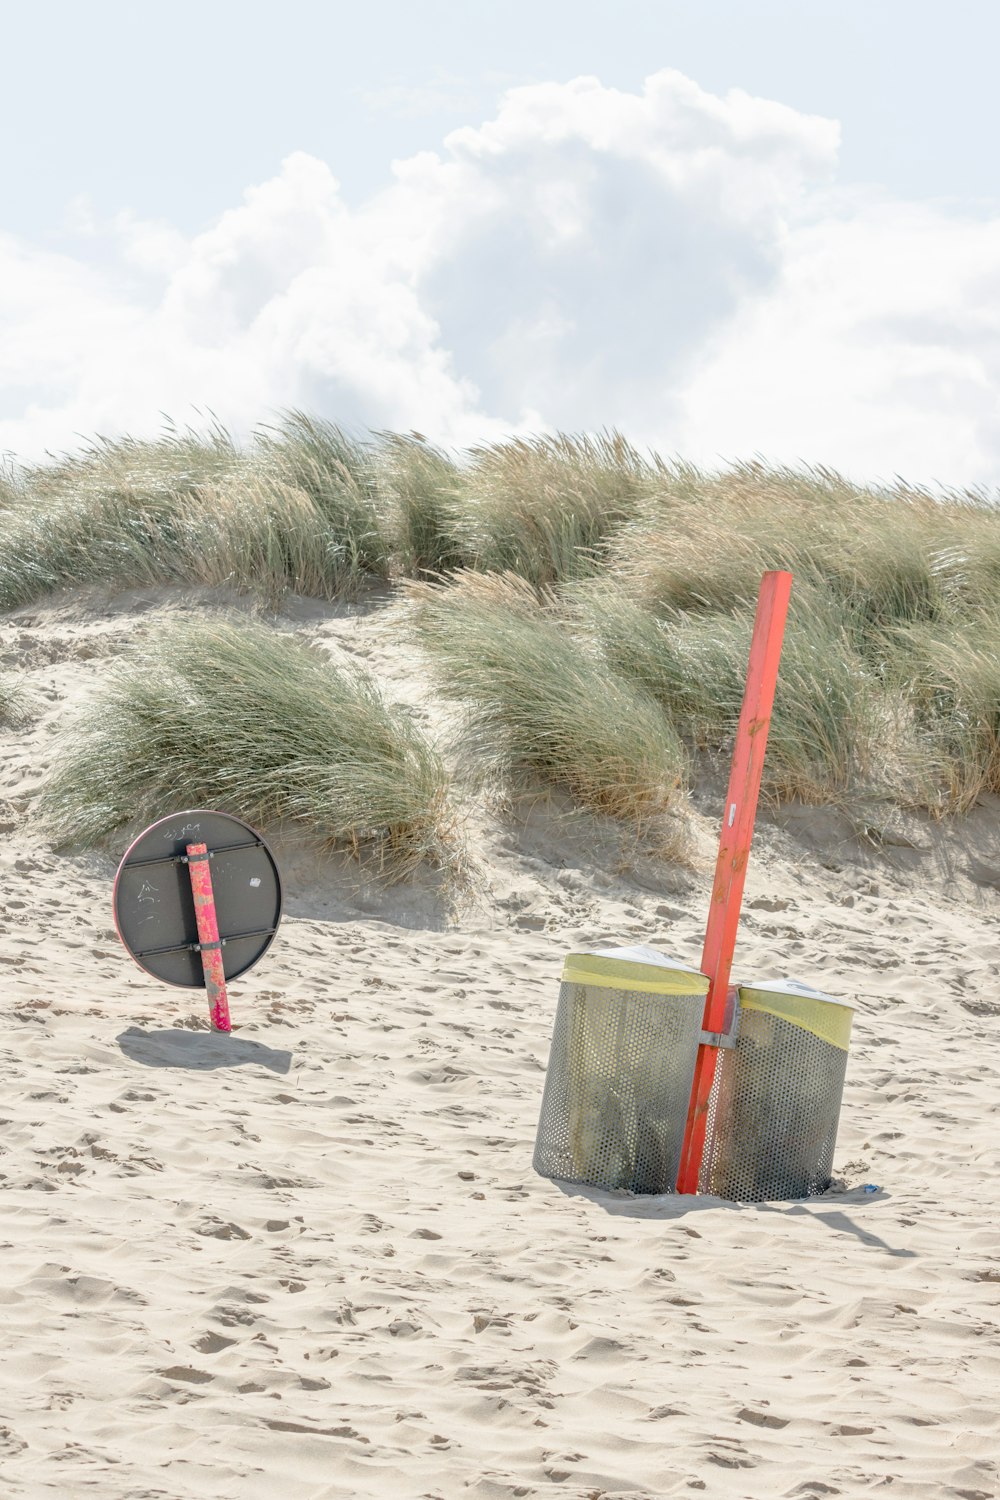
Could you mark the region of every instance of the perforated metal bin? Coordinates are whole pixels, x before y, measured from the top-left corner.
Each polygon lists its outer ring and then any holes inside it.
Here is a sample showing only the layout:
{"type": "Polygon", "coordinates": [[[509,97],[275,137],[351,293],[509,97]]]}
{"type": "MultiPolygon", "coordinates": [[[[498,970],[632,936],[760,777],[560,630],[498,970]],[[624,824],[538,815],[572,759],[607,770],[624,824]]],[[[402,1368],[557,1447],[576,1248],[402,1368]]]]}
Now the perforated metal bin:
{"type": "Polygon", "coordinates": [[[644,945],[570,954],[565,960],[534,1156],[534,1169],[543,1176],[605,1188],[624,1188],[640,1193],[664,1193],[675,1188],[709,979],[702,974],[644,945]]]}
{"type": "Polygon", "coordinates": [[[740,987],[738,1032],[735,1045],[720,1052],[710,1103],[705,1149],[700,1172],[699,1191],[736,1201],[792,1200],[822,1193],[830,1184],[854,1007],[791,979],[740,987]]]}

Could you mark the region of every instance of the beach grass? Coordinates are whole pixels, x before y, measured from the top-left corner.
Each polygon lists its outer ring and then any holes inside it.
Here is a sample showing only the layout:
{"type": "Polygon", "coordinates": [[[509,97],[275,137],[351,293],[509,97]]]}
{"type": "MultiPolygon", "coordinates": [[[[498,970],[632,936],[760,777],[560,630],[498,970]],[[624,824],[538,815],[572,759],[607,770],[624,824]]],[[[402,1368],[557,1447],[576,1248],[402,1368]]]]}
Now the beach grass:
{"type": "Polygon", "coordinates": [[[574,791],[582,803],[632,817],[675,796],[700,756],[727,755],[741,700],[753,611],[761,575],[774,567],[792,570],[794,585],[765,772],[765,792],[776,801],[845,802],[875,798],[936,814],[965,811],[997,784],[996,605],[1000,583],[1000,511],[989,495],[858,484],[823,466],[794,469],[755,460],[712,471],[640,451],[617,432],[520,436],[451,454],[415,432],[358,435],[301,411],[288,411],[240,445],[215,421],[200,432],[169,427],[155,440],[97,439],[77,453],[29,467],[7,464],[0,476],[0,609],[13,610],[61,588],[94,583],[113,588],[203,585],[239,591],[277,609],[288,594],[353,600],[372,588],[408,592],[413,628],[447,694],[463,704],[468,758],[479,755],[483,778],[532,774],[574,791]]]}
{"type": "Polygon", "coordinates": [[[218,481],[241,461],[237,447],[223,428],[214,423],[203,434],[169,426],[159,439],[98,439],[77,453],[19,471],[19,482],[0,509],[0,608],[11,609],[67,586],[92,583],[131,589],[183,577],[185,562],[182,528],[175,523],[178,509],[204,487],[218,481]]]}
{"type": "MultiPolygon", "coordinates": [[[[789,569],[800,585],[824,590],[836,598],[862,631],[885,625],[937,618],[946,604],[943,556],[961,545],[963,526],[974,530],[983,517],[982,507],[950,503],[901,485],[891,490],[854,485],[833,471],[821,468],[797,470],[757,463],[737,464],[717,475],[700,475],[688,469],[645,501],[635,519],[618,533],[608,553],[608,566],[649,609],[722,610],[754,600],[760,575],[771,569],[789,569]]],[[[1000,521],[990,518],[1000,539],[1000,521]]]]}
{"type": "Polygon", "coordinates": [[[463,744],[484,777],[504,786],[538,780],[565,789],[592,811],[630,821],[640,830],[646,820],[675,806],[685,772],[685,753],[672,723],[647,691],[615,674],[582,640],[575,638],[531,584],[516,574],[483,574],[469,570],[446,584],[412,583],[407,588],[411,627],[428,657],[440,692],[461,704],[464,712],[463,744]]]}
{"type": "Polygon", "coordinates": [[[461,502],[455,516],[461,551],[471,567],[490,573],[515,572],[538,586],[594,571],[597,550],[618,528],[637,515],[639,503],[654,482],[657,471],[620,433],[612,432],[593,437],[564,434],[508,440],[471,449],[463,468],[461,502]]]}
{"type": "Polygon", "coordinates": [[[333,423],[296,410],[285,413],[275,426],[259,428],[254,437],[254,457],[266,476],[278,481],[281,488],[305,494],[327,529],[329,557],[324,595],[356,596],[370,581],[387,579],[390,569],[390,550],[381,514],[374,446],[349,434],[333,423]]]}
{"type": "MultiPolygon", "coordinates": [[[[875,685],[855,644],[848,616],[833,598],[805,585],[792,593],[761,789],[775,801],[839,802],[856,789],[868,796],[877,780],[877,742],[882,731],[875,685]]],[[[565,590],[564,603],[571,615],[585,624],[613,671],[645,688],[669,714],[689,749],[723,757],[731,752],[741,709],[754,619],[753,605],[747,600],[732,609],[686,613],[678,608],[654,614],[613,580],[601,579],[565,590]]]]}
{"type": "Polygon", "coordinates": [[[994,608],[936,625],[925,624],[900,627],[886,640],[884,673],[887,689],[895,688],[907,704],[911,729],[910,773],[901,791],[901,798],[934,813],[967,812],[983,793],[1000,794],[1000,609],[994,608]]]}
{"type": "Polygon", "coordinates": [[[388,538],[394,574],[418,578],[458,569],[469,562],[459,535],[464,475],[453,458],[417,433],[403,434],[384,432],[378,434],[375,462],[383,531],[388,538]]]}
{"type": "Polygon", "coordinates": [[[41,799],[40,814],[56,842],[88,847],[124,826],[153,819],[169,806],[208,804],[262,826],[285,825],[328,847],[346,847],[363,855],[387,881],[401,877],[423,861],[446,868],[456,856],[448,774],[438,752],[406,712],[386,702],[372,675],[351,662],[333,662],[321,651],[259,622],[221,616],[209,619],[165,620],[114,670],[106,692],[73,729],[41,799]]]}
{"type": "Polygon", "coordinates": [[[22,724],[28,715],[30,700],[22,682],[11,673],[3,672],[0,676],[0,726],[16,726],[22,724]]]}
{"type": "Polygon", "coordinates": [[[261,429],[248,449],[241,451],[221,427],[202,435],[169,431],[161,440],[98,442],[79,455],[28,471],[22,488],[0,512],[0,607],[10,609],[54,590],[80,583],[129,588],[181,582],[224,585],[274,603],[290,591],[324,598],[353,597],[372,582],[388,577],[390,550],[379,519],[376,484],[368,451],[332,425],[292,412],[273,428],[261,429]]]}

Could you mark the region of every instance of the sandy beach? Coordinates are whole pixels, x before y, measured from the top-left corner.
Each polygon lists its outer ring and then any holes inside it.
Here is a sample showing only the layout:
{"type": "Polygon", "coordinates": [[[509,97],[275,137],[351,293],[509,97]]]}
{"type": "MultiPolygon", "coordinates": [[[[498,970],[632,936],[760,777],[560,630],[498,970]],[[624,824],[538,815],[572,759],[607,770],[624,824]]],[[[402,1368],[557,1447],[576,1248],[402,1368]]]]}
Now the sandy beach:
{"type": "MultiPolygon", "coordinates": [[[[0,1494],[7,1500],[360,1500],[661,1497],[697,1493],[737,1499],[868,1495],[989,1500],[1000,1494],[1000,1290],[997,917],[1000,912],[1000,804],[993,798],[942,829],[925,820],[888,848],[865,847],[832,813],[806,809],[761,821],[749,871],[735,977],[794,976],[858,1004],[831,1192],[807,1202],[742,1206],[707,1197],[641,1197],[560,1186],[533,1173],[531,1160],[563,955],[580,944],[642,942],[698,964],[720,807],[707,790],[693,798],[699,868],[674,871],[613,857],[611,835],[553,798],[506,822],[486,816],[468,829],[480,875],[472,897],[450,914],[430,877],[384,892],[357,889],[352,865],[275,840],[287,887],[286,920],[266,960],[231,989],[232,1037],[209,1033],[202,995],[155,984],[120,949],[110,915],[116,853],[56,854],[30,816],[70,712],[93,696],[118,652],[165,609],[210,610],[221,596],[78,592],[17,610],[3,621],[3,665],[22,672],[34,706],[26,728],[3,730],[0,769],[0,1265],[0,1494]]],[[[436,728],[443,712],[381,611],[290,601],[274,626],[358,655],[420,720],[436,728]]]]}

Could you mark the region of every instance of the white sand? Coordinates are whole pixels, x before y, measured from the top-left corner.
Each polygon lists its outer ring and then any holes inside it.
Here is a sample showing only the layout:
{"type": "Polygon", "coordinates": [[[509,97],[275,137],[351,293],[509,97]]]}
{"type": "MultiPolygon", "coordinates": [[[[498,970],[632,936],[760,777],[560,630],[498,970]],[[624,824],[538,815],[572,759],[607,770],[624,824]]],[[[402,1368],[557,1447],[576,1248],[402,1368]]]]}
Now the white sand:
{"type": "MultiPolygon", "coordinates": [[[[32,830],[29,811],[69,702],[92,694],[120,641],[148,623],[149,596],[108,602],[77,595],[7,617],[2,659],[23,666],[42,711],[25,733],[4,731],[0,794],[0,1007],[0,1304],[0,1496],[140,1500],[504,1496],[849,1496],[992,1497],[1000,1494],[1000,1325],[997,915],[1000,849],[996,806],[921,849],[865,855],[830,815],[803,814],[797,831],[762,825],[751,863],[736,978],[790,974],[859,1002],[835,1166],[841,1190],[805,1203],[742,1207],[707,1198],[642,1198],[562,1188],[533,1174],[531,1158],[563,954],[579,942],[646,941],[698,963],[718,810],[707,796],[696,818],[705,864],[690,876],[614,875],[593,825],[536,808],[525,831],[482,825],[483,897],[455,926],[444,926],[432,881],[385,897],[352,895],[343,866],[279,850],[289,878],[288,916],[271,954],[232,991],[233,1038],[207,1033],[203,995],[156,985],[124,956],[110,921],[112,856],[57,857],[32,830]]],[[[417,713],[436,716],[404,654],[379,632],[378,617],[299,605],[282,624],[356,648],[417,713]]]]}

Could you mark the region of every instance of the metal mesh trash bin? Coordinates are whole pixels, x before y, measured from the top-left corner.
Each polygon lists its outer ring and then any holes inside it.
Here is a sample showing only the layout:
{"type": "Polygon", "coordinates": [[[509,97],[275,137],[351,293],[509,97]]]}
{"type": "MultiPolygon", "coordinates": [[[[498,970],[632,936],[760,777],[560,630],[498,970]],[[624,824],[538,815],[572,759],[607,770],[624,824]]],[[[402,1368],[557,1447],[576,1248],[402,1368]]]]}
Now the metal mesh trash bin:
{"type": "Polygon", "coordinates": [[[628,1189],[638,1193],[661,1193],[674,1191],[709,980],[702,974],[644,945],[571,954],[565,959],[533,1163],[539,1175],[603,1188],[628,1189]]]}
{"type": "Polygon", "coordinates": [[[854,1007],[793,980],[741,987],[738,1032],[734,1046],[721,1051],[710,1103],[705,1149],[700,1172],[699,1191],[738,1201],[790,1200],[822,1193],[830,1183],[854,1007]]]}

